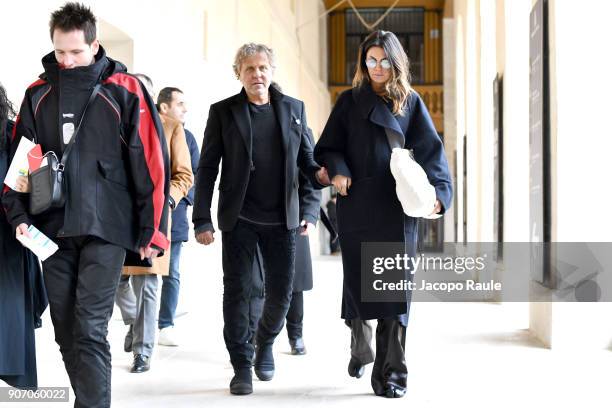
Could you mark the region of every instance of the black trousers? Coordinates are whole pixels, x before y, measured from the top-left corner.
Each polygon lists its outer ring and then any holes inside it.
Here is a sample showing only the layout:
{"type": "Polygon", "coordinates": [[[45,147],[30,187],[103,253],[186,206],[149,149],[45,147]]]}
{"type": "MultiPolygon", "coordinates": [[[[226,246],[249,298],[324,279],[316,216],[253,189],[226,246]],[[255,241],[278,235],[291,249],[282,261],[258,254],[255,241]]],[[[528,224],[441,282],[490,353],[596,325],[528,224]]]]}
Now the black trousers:
{"type": "Polygon", "coordinates": [[[351,357],[355,359],[364,365],[374,362],[371,379],[371,385],[376,395],[384,395],[387,389],[391,386],[405,390],[407,385],[407,369],[405,358],[406,327],[397,319],[393,318],[378,319],[376,331],[376,354],[372,349],[371,345],[372,335],[372,327],[367,320],[356,319],[346,320],[346,324],[351,328],[351,357]]]}
{"type": "MultiPolygon", "coordinates": [[[[289,339],[294,340],[303,336],[303,318],[304,314],[303,295],[303,291],[298,292],[293,292],[292,295],[290,305],[286,317],[286,328],[289,339]]],[[[265,297],[257,295],[251,297],[249,313],[249,325],[253,335],[256,331],[259,320],[262,314],[265,297]]]]}
{"type": "Polygon", "coordinates": [[[253,264],[257,243],[261,249],[265,270],[265,298],[262,315],[257,328],[257,345],[272,344],[283,326],[285,317],[290,304],[295,258],[296,229],[288,230],[283,226],[263,226],[239,220],[233,230],[222,234],[223,281],[224,285],[223,303],[224,325],[224,338],[234,369],[250,368],[254,350],[251,340],[253,334],[249,323],[250,319],[253,264]]]}
{"type": "Polygon", "coordinates": [[[125,249],[95,237],[83,236],[84,237],[59,238],[55,240],[59,247],[58,251],[43,263],[43,273],[49,300],[50,312],[55,334],[71,384],[76,396],[75,407],[111,407],[111,361],[110,346],[107,340],[108,325],[113,309],[114,299],[125,255],[125,249]]]}
{"type": "Polygon", "coordinates": [[[304,305],[303,300],[303,291],[293,292],[289,309],[286,316],[286,326],[287,332],[289,339],[294,340],[303,336],[302,330],[303,330],[304,305]]]}

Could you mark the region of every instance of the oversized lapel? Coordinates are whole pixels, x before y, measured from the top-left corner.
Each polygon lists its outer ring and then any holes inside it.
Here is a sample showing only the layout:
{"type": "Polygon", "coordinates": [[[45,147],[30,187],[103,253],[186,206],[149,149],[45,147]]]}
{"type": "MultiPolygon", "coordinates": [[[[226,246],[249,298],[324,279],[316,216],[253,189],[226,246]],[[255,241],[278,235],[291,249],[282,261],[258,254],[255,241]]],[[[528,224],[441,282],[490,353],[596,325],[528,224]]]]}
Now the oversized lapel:
{"type": "Polygon", "coordinates": [[[376,95],[369,84],[365,84],[360,87],[353,90],[355,99],[361,111],[362,116],[377,125],[390,130],[403,140],[404,140],[404,132],[397,119],[390,111],[381,98],[376,95]]]}
{"type": "Polygon", "coordinates": [[[289,103],[278,90],[277,91],[272,85],[270,88],[270,98],[279,124],[281,129],[283,150],[285,154],[287,158],[289,139],[289,128],[290,124],[293,119],[291,115],[291,107],[289,103]]]}
{"type": "Polygon", "coordinates": [[[248,102],[244,89],[242,89],[241,93],[237,95],[235,100],[231,107],[231,109],[234,119],[244,143],[250,159],[252,156],[252,140],[251,123],[248,102]]]}

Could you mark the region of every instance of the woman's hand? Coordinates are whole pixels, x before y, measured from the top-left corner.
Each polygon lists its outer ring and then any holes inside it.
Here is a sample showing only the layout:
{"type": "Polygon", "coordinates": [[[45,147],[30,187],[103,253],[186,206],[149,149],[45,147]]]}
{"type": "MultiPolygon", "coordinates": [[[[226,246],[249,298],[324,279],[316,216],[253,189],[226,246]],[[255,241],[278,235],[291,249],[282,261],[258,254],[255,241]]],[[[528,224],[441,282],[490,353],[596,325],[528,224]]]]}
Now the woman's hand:
{"type": "Polygon", "coordinates": [[[312,230],[313,231],[314,231],[316,227],[315,225],[304,220],[303,219],[300,225],[300,235],[304,236],[308,236],[312,230]]]}
{"type": "Polygon", "coordinates": [[[441,202],[438,200],[436,200],[434,208],[432,212],[429,216],[432,216],[438,214],[441,210],[442,209],[441,202]]]}
{"type": "Polygon", "coordinates": [[[348,189],[350,188],[351,184],[351,178],[341,175],[337,174],[331,181],[334,186],[340,195],[345,196],[348,194],[348,189]]]}

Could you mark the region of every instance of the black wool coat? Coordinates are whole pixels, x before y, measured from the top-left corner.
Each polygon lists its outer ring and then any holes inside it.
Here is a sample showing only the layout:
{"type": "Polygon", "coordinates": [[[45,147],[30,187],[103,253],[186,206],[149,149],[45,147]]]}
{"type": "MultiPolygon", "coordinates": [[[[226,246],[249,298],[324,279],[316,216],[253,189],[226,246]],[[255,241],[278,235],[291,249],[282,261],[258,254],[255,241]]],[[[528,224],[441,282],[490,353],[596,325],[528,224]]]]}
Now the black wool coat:
{"type": "MultiPolygon", "coordinates": [[[[19,388],[29,388],[37,386],[35,339],[34,329],[41,326],[41,316],[47,306],[47,299],[41,272],[37,258],[28,250],[23,247],[15,238],[15,231],[8,223],[2,207],[0,207],[0,379],[10,385],[19,388]]],[[[9,163],[8,159],[10,146],[9,132],[4,132],[0,128],[0,135],[9,143],[1,144],[7,149],[0,149],[0,185],[2,187],[9,163]]]]}
{"type": "Polygon", "coordinates": [[[406,324],[410,300],[410,292],[406,297],[406,302],[361,302],[361,244],[365,242],[403,242],[408,256],[416,255],[417,219],[405,215],[395,192],[395,182],[389,167],[391,152],[385,132],[386,127],[404,136],[404,148],[413,149],[415,159],[423,168],[441,203],[443,212],[451,205],[452,193],[452,182],[442,142],[436,131],[425,105],[416,92],[411,93],[404,107],[404,115],[394,115],[385,101],[374,93],[370,84],[341,93],[315,148],[315,161],[328,168],[330,179],[339,174],[349,177],[353,180],[347,196],[338,195],[337,204],[338,225],[344,272],[342,309],[341,317],[345,319],[370,319],[399,317],[406,324]]]}

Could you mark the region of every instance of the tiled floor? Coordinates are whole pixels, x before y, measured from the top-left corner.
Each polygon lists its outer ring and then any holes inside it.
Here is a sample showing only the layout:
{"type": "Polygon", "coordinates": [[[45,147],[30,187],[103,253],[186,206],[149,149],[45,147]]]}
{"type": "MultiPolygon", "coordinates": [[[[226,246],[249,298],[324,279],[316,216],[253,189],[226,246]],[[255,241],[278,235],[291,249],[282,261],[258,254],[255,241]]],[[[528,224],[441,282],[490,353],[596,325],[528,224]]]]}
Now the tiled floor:
{"type": "MultiPolygon", "coordinates": [[[[277,370],[273,381],[265,383],[254,380],[254,394],[243,397],[230,396],[227,388],[232,372],[222,338],[220,242],[216,242],[212,247],[203,248],[190,243],[184,250],[180,311],[187,312],[176,321],[181,341],[180,347],[156,347],[150,373],[129,374],[131,355],[122,351],[125,329],[116,312],[111,322],[109,335],[113,356],[113,407],[147,408],[160,407],[227,407],[248,404],[249,408],[331,406],[335,407],[390,406],[417,407],[611,407],[612,352],[608,350],[554,351],[543,348],[527,331],[528,306],[524,304],[430,303],[413,303],[407,341],[407,358],[409,370],[409,391],[404,399],[388,400],[373,396],[369,383],[370,365],[363,379],[355,380],[347,375],[349,332],[339,318],[341,287],[341,263],[339,257],[320,257],[315,259],[315,289],[305,295],[305,338],[308,354],[304,356],[290,356],[285,332],[281,333],[275,347],[277,370]]],[[[40,386],[67,386],[68,382],[46,313],[43,328],[37,331],[39,382],[40,386]]],[[[3,404],[18,407],[60,407],[73,405],[57,403],[3,404]]]]}

